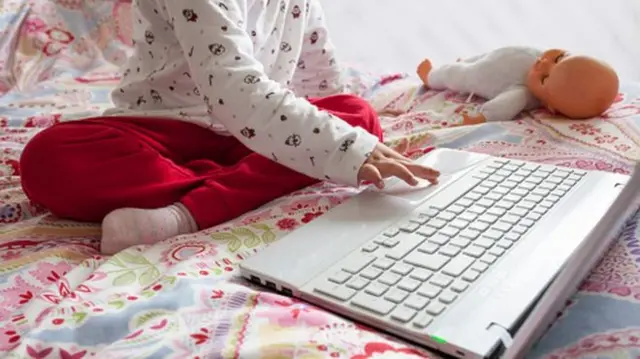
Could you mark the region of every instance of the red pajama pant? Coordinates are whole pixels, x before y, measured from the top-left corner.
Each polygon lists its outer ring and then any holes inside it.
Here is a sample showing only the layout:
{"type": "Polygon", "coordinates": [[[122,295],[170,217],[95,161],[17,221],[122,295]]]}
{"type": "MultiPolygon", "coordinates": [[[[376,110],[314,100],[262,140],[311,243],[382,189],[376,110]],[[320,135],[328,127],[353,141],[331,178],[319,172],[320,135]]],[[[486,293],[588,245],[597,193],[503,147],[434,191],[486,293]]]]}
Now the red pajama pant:
{"type": "MultiPolygon", "coordinates": [[[[317,182],[317,180],[296,172],[250,150],[233,137],[219,135],[203,127],[178,120],[135,117],[103,117],[61,123],[44,130],[37,135],[26,145],[20,162],[22,186],[30,200],[49,209],[54,215],[78,221],[99,222],[112,210],[125,207],[153,209],[180,202],[189,210],[199,227],[203,229],[225,222],[279,197],[317,182]]],[[[350,95],[338,95],[309,101],[314,105],[339,117],[354,126],[359,126],[382,139],[382,131],[377,114],[365,100],[350,95]]]]}

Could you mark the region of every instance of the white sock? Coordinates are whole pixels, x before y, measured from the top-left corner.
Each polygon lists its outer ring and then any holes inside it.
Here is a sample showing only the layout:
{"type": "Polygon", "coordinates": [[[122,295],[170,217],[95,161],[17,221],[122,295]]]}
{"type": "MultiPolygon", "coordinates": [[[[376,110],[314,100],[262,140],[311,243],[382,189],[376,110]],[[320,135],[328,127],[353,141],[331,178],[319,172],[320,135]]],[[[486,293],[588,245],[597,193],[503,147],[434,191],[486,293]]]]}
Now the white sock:
{"type": "Polygon", "coordinates": [[[146,209],[124,208],[114,210],[105,217],[102,223],[101,253],[106,254],[113,254],[132,246],[142,244],[154,244],[158,242],[178,235],[197,232],[197,226],[189,211],[181,204],[176,204],[157,209],[146,209]]]}

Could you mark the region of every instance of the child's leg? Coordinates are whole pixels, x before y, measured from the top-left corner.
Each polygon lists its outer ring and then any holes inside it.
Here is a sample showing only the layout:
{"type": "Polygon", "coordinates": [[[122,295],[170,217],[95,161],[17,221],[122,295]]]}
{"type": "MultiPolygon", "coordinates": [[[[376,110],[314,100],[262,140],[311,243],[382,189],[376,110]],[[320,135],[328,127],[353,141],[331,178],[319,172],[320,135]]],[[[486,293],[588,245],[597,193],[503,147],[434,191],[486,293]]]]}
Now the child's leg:
{"type": "MultiPolygon", "coordinates": [[[[207,228],[227,221],[243,214],[279,197],[318,182],[318,180],[308,177],[249,150],[238,142],[237,147],[234,151],[229,151],[231,162],[237,161],[235,165],[212,173],[202,186],[188,193],[181,201],[190,212],[200,228],[207,228]]],[[[338,95],[310,100],[317,107],[332,113],[352,125],[361,127],[382,139],[382,129],[376,112],[366,101],[358,97],[349,95],[338,95]]]]}
{"type": "Polygon", "coordinates": [[[21,160],[21,177],[23,188],[32,201],[46,207],[57,216],[81,221],[96,222],[103,221],[102,251],[111,253],[134,244],[150,243],[197,229],[191,216],[182,206],[173,206],[188,192],[203,182],[203,177],[183,165],[197,156],[205,157],[208,153],[209,159],[200,164],[209,170],[222,167],[216,164],[216,154],[224,153],[236,141],[232,138],[218,135],[202,127],[176,120],[144,118],[113,118],[83,120],[60,124],[43,131],[30,141],[23,152],[21,160]]]}

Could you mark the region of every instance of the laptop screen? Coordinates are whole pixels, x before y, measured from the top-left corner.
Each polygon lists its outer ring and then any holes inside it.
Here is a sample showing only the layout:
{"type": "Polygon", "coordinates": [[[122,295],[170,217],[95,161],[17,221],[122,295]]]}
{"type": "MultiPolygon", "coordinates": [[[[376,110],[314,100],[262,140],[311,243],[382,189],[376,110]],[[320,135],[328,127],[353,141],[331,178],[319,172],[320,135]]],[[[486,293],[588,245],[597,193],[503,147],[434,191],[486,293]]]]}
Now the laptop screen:
{"type": "Polygon", "coordinates": [[[632,176],[626,183],[620,183],[621,191],[609,209],[583,242],[577,248],[549,286],[516,334],[513,342],[505,352],[502,358],[522,358],[538,338],[547,330],[548,326],[555,318],[557,313],[563,309],[566,299],[573,295],[583,279],[587,276],[623,228],[624,224],[640,207],[640,164],[636,164],[632,176]]]}

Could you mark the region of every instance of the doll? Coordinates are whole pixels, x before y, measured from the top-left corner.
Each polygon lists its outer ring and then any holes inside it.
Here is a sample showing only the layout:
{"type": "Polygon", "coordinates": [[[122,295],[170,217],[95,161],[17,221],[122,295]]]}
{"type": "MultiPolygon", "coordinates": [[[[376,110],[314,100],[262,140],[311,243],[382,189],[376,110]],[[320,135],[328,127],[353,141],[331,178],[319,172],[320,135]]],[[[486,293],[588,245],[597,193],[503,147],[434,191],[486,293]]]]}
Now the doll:
{"type": "Polygon", "coordinates": [[[427,58],[418,67],[417,73],[426,87],[435,90],[451,90],[463,93],[474,94],[487,99],[476,116],[463,113],[463,124],[476,124],[491,121],[505,121],[513,119],[522,111],[545,107],[553,113],[558,113],[572,119],[585,119],[601,115],[614,101],[618,94],[619,82],[617,74],[610,66],[599,60],[585,56],[572,55],[562,49],[554,49],[543,51],[526,47],[504,47],[491,52],[435,68],[427,58]]]}

